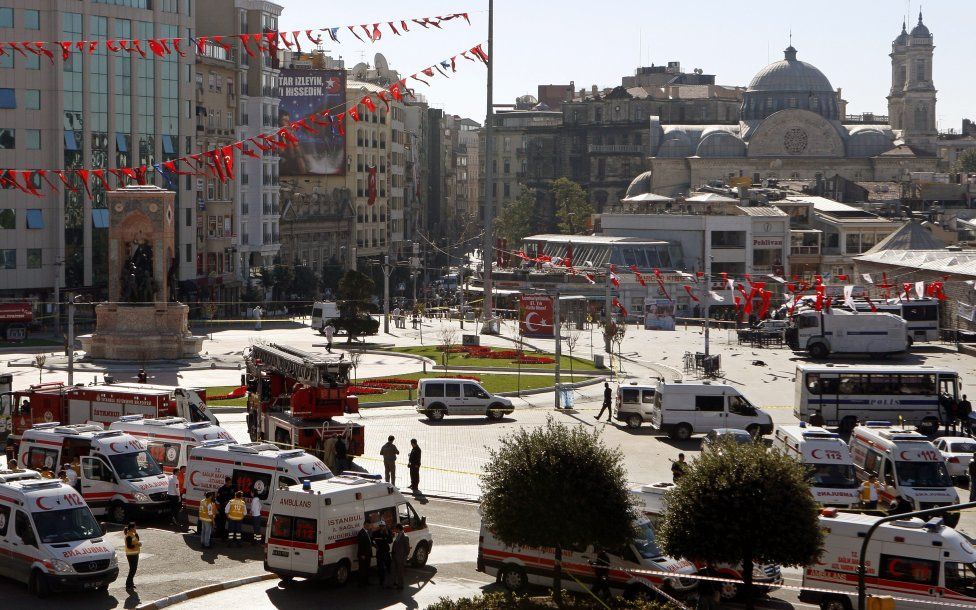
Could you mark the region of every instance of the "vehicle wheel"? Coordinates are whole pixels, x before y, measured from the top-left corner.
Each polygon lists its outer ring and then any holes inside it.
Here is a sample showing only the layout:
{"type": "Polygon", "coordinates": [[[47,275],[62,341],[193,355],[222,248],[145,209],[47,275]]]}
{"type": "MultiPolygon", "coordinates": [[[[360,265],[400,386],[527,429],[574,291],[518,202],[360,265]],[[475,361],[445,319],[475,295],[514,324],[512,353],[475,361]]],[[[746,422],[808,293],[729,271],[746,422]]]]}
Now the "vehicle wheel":
{"type": "Polygon", "coordinates": [[[692,433],[692,428],[689,424],[683,423],[676,426],[673,430],[671,434],[671,438],[675,440],[687,440],[691,437],[692,433]]]}
{"type": "Polygon", "coordinates": [[[755,441],[761,437],[761,427],[757,424],[752,424],[745,429],[752,437],[755,441]]]}
{"type": "Polygon", "coordinates": [[[422,567],[426,565],[429,558],[430,547],[425,542],[421,542],[415,549],[411,562],[414,567],[422,567]]]}
{"type": "Polygon", "coordinates": [[[48,597],[51,592],[47,577],[44,573],[39,570],[33,570],[28,585],[29,591],[37,597],[43,599],[48,597]]]}
{"type": "Polygon", "coordinates": [[[821,610],[850,610],[851,608],[850,602],[847,598],[838,596],[827,596],[821,599],[820,606],[821,610]]]}
{"type": "Polygon", "coordinates": [[[125,505],[120,502],[115,502],[109,507],[108,515],[111,521],[118,524],[124,524],[128,523],[128,511],[125,505]]]}
{"type": "Polygon", "coordinates": [[[823,343],[815,343],[808,348],[810,354],[812,358],[819,360],[826,359],[829,353],[827,346],[823,343]]]}
{"type": "Polygon", "coordinates": [[[929,417],[923,419],[919,427],[920,431],[924,434],[928,436],[934,436],[937,434],[939,426],[939,421],[935,418],[929,417]]]}
{"type": "Polygon", "coordinates": [[[496,421],[503,419],[504,415],[503,409],[502,405],[494,404],[489,406],[486,414],[488,419],[496,421]]]}
{"type": "Polygon", "coordinates": [[[436,404],[431,406],[427,416],[430,420],[435,421],[439,421],[443,419],[446,413],[446,408],[442,405],[436,404]]]}
{"type": "Polygon", "coordinates": [[[856,417],[849,416],[842,419],[839,428],[841,433],[846,434],[850,434],[856,425],[857,421],[856,417]]]}
{"type": "Polygon", "coordinates": [[[101,593],[107,593],[109,589],[109,583],[105,583],[101,585],[99,585],[96,589],[97,591],[101,593]]]}
{"type": "Polygon", "coordinates": [[[293,575],[278,575],[280,580],[285,583],[288,583],[292,581],[294,577],[293,575]]]}
{"type": "MultiPolygon", "coordinates": [[[[721,582],[719,585],[719,591],[721,599],[724,602],[732,601],[739,598],[742,592],[739,585],[737,583],[725,582],[721,582]]],[[[728,578],[731,575],[721,575],[728,578]]]]}
{"type": "Polygon", "coordinates": [[[642,423],[642,417],[637,414],[633,414],[627,417],[626,423],[629,428],[636,429],[640,427],[642,423]]]}
{"type": "Polygon", "coordinates": [[[522,592],[528,584],[527,577],[524,570],[519,566],[509,565],[502,568],[499,574],[499,579],[503,586],[510,591],[517,593],[522,592]]]}
{"type": "Polygon", "coordinates": [[[344,586],[349,582],[351,569],[348,560],[342,560],[337,564],[332,581],[338,586],[344,586]]]}
{"type": "Polygon", "coordinates": [[[913,337],[909,336],[907,340],[907,349],[909,349],[913,346],[914,342],[914,341],[913,337]]]}
{"type": "Polygon", "coordinates": [[[960,513],[955,512],[953,513],[945,513],[943,517],[944,523],[948,526],[954,528],[959,523],[960,517],[960,513]]]}

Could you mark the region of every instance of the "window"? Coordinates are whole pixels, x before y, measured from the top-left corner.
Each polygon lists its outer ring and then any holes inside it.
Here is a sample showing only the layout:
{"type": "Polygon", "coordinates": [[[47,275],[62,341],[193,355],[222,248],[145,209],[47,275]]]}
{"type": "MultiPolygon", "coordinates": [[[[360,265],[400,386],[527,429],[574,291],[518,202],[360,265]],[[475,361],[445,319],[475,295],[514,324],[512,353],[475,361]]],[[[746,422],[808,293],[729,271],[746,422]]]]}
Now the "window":
{"type": "Polygon", "coordinates": [[[955,592],[972,597],[976,597],[976,570],[972,564],[966,564],[954,562],[945,562],[945,587],[955,592]]]}
{"type": "Polygon", "coordinates": [[[43,214],[41,209],[28,209],[26,212],[26,224],[28,229],[44,229],[43,214]]]}
{"type": "Polygon", "coordinates": [[[156,441],[147,443],[147,449],[152,457],[163,467],[178,468],[181,450],[181,445],[178,443],[167,443],[156,441]]]}
{"type": "Polygon", "coordinates": [[[15,109],[16,105],[15,90],[11,88],[0,88],[0,109],[15,109]]]}
{"type": "Polygon", "coordinates": [[[16,229],[16,210],[8,208],[6,209],[0,209],[0,229],[6,229],[11,230],[16,229]]]}
{"type": "Polygon", "coordinates": [[[444,383],[430,383],[425,385],[424,393],[426,397],[444,397],[444,383]]]}
{"type": "Polygon", "coordinates": [[[745,248],[745,231],[711,231],[711,246],[714,248],[745,248]]]}
{"type": "Polygon", "coordinates": [[[621,402],[625,404],[635,404],[639,402],[640,390],[636,389],[626,388],[621,390],[621,402]]]}
{"type": "Polygon", "coordinates": [[[461,397],[460,384],[456,383],[445,383],[445,397],[461,397]]]}
{"type": "Polygon", "coordinates": [[[25,544],[29,546],[37,547],[36,538],[29,517],[22,511],[17,510],[15,521],[15,533],[21,540],[25,544]]]}
{"type": "Polygon", "coordinates": [[[45,469],[54,469],[57,463],[59,451],[55,449],[49,449],[37,447],[32,447],[28,450],[27,457],[27,462],[26,467],[32,469],[38,470],[45,469]]]}
{"type": "Polygon", "coordinates": [[[41,147],[40,134],[40,130],[34,129],[25,129],[25,148],[28,150],[39,150],[41,147]]]}
{"type": "Polygon", "coordinates": [[[23,58],[26,64],[26,69],[33,70],[40,70],[40,56],[32,54],[23,58]]]}
{"type": "Polygon", "coordinates": [[[871,450],[867,450],[865,458],[864,470],[871,474],[878,475],[882,461],[882,457],[878,452],[871,450]]]}
{"type": "Polygon", "coordinates": [[[880,578],[932,586],[938,585],[939,575],[939,562],[917,558],[882,554],[880,558],[880,578]]]}
{"type": "Polygon", "coordinates": [[[0,537],[6,536],[7,531],[10,520],[9,518],[12,510],[9,506],[0,505],[0,537]]]}
{"type": "Polygon", "coordinates": [[[13,55],[9,53],[5,53],[4,55],[0,55],[0,68],[14,68],[14,60],[13,55]]]}
{"type": "Polygon", "coordinates": [[[720,395],[715,396],[696,396],[695,399],[696,409],[700,411],[715,412],[720,412],[724,411],[724,396],[720,395]]]}
{"type": "Polygon", "coordinates": [[[23,18],[23,28],[28,29],[36,30],[40,29],[39,18],[39,11],[37,10],[26,9],[22,12],[23,18]]]}
{"type": "Polygon", "coordinates": [[[95,228],[108,228],[108,208],[96,208],[92,210],[92,226],[95,228]]]}
{"type": "Polygon", "coordinates": [[[266,500],[271,490],[273,473],[269,472],[259,472],[241,469],[235,469],[232,474],[232,483],[235,489],[243,491],[245,494],[252,493],[256,494],[261,500],[266,500]]]}
{"type": "Polygon", "coordinates": [[[0,149],[4,149],[11,150],[15,148],[15,130],[8,128],[0,128],[0,149]]]}
{"type": "Polygon", "coordinates": [[[27,251],[27,269],[41,269],[43,265],[42,254],[42,249],[38,248],[29,248],[27,251]]]}
{"type": "Polygon", "coordinates": [[[9,28],[13,27],[13,8],[0,8],[0,27],[9,28]]]}
{"type": "Polygon", "coordinates": [[[484,399],[488,398],[488,394],[478,386],[469,382],[464,385],[464,396],[467,398],[479,398],[484,399]]]}
{"type": "Polygon", "coordinates": [[[648,390],[646,389],[642,391],[642,404],[654,404],[655,398],[655,390],[648,390]]]}

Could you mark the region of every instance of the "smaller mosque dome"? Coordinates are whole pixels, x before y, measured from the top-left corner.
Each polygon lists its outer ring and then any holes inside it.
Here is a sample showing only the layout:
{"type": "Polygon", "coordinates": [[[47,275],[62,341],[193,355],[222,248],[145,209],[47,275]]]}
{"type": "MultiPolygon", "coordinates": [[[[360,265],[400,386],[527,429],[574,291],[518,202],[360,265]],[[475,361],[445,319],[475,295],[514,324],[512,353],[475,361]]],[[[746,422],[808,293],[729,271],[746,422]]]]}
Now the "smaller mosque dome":
{"type": "Polygon", "coordinates": [[[639,195],[650,193],[652,175],[652,171],[645,171],[632,180],[626,191],[625,197],[633,197],[639,195]]]}
{"type": "Polygon", "coordinates": [[[932,38],[931,34],[928,28],[924,24],[922,20],[922,14],[920,10],[918,22],[911,32],[911,37],[916,38],[932,38]]]}

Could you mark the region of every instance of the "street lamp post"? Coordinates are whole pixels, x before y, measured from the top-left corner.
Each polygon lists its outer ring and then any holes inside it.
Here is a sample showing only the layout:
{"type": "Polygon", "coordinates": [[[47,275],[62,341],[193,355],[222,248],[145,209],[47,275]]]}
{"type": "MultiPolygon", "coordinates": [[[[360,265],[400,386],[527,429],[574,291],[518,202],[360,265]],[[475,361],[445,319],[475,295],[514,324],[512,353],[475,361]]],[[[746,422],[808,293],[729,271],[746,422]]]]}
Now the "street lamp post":
{"type": "Polygon", "coordinates": [[[553,320],[555,344],[555,365],[554,374],[555,396],[555,408],[560,409],[561,355],[561,327],[560,292],[557,287],[554,297],[553,320]]]}
{"type": "Polygon", "coordinates": [[[493,111],[493,66],[494,62],[493,35],[493,0],[488,1],[488,50],[486,99],[485,148],[484,221],[484,236],[482,250],[483,272],[483,323],[481,331],[484,334],[492,334],[494,330],[493,320],[493,287],[491,262],[494,244],[494,203],[492,199],[493,177],[492,167],[494,126],[493,111]]]}
{"type": "Polygon", "coordinates": [[[384,327],[384,333],[389,335],[389,317],[390,313],[389,290],[389,280],[392,268],[389,262],[389,256],[384,254],[382,269],[384,276],[384,292],[383,305],[384,327]]]}

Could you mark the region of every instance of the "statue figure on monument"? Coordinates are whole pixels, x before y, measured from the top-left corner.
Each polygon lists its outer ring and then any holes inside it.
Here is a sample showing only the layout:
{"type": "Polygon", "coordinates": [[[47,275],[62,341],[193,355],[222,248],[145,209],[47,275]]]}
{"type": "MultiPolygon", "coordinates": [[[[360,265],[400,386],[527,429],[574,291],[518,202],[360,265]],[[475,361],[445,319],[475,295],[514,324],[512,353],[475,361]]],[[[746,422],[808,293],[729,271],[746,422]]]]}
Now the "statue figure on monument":
{"type": "Polygon", "coordinates": [[[152,248],[145,239],[141,239],[130,246],[133,250],[123,266],[122,277],[122,290],[121,301],[126,302],[153,302],[155,294],[155,282],[153,278],[153,259],[152,248]]]}

